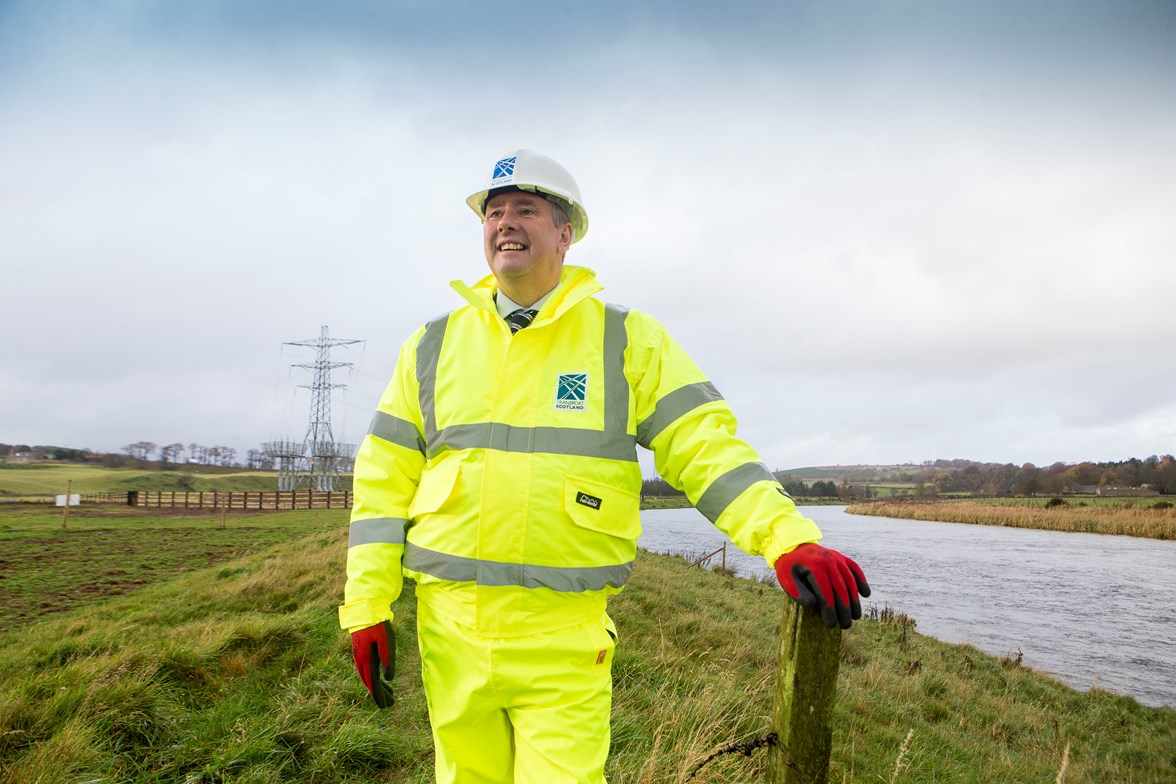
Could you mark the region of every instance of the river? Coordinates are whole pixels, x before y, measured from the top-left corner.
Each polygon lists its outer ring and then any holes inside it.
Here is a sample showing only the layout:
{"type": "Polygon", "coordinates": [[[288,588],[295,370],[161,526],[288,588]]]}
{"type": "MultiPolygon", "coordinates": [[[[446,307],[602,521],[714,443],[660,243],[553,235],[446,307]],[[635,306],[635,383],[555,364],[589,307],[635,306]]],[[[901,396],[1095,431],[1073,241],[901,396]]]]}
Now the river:
{"type": "MultiPolygon", "coordinates": [[[[949,642],[970,644],[987,653],[999,656],[1023,654],[1024,665],[1049,673],[1077,689],[1096,687],[1132,696],[1148,706],[1176,706],[1176,541],[847,515],[841,506],[808,506],[801,510],[821,527],[825,544],[855,558],[867,574],[873,593],[863,604],[891,607],[916,619],[918,632],[949,642]]],[[[728,543],[727,565],[746,577],[773,574],[764,560],[741,553],[695,509],[644,510],[640,546],[650,551],[703,555],[728,543]]]]}

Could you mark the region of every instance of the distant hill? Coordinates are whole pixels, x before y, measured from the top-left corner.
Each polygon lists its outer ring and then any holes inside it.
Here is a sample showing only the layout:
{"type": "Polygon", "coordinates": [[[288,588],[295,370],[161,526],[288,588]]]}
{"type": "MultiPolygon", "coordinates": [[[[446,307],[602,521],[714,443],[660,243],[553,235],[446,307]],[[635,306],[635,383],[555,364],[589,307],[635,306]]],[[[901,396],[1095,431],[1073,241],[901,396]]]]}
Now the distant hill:
{"type": "Polygon", "coordinates": [[[834,481],[839,484],[858,484],[909,481],[910,476],[926,469],[925,465],[901,464],[899,465],[853,465],[817,466],[778,470],[774,472],[778,477],[809,483],[817,481],[834,481]]]}

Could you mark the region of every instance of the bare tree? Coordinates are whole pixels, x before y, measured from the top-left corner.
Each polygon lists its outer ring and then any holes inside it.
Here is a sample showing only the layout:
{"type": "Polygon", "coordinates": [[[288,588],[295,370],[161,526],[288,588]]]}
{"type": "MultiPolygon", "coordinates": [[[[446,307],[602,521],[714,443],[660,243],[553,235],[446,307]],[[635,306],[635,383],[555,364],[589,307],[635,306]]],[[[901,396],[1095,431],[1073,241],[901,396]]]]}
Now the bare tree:
{"type": "Polygon", "coordinates": [[[159,448],[161,467],[165,468],[178,462],[178,457],[184,448],[184,444],[176,442],[159,448]]]}
{"type": "Polygon", "coordinates": [[[122,450],[135,459],[141,461],[148,461],[158,448],[154,442],[146,441],[140,441],[123,447],[122,450]]]}

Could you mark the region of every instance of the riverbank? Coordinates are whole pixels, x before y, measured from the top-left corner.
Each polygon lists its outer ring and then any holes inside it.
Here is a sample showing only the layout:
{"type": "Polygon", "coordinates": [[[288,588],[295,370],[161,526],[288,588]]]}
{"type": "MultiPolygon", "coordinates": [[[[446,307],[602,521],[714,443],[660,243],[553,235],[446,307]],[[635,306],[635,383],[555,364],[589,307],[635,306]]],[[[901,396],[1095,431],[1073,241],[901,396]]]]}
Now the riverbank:
{"type": "Polygon", "coordinates": [[[1139,502],[1116,504],[1087,504],[1070,500],[1050,507],[1048,499],[995,499],[991,501],[973,500],[924,501],[874,501],[852,504],[845,511],[852,514],[919,520],[1028,528],[1058,531],[1124,535],[1167,540],[1176,539],[1176,507],[1165,507],[1162,500],[1153,501],[1148,505],[1139,502]]]}
{"type": "MultiPolygon", "coordinates": [[[[175,576],[152,572],[152,582],[124,596],[99,598],[84,590],[101,558],[71,560],[77,607],[38,621],[8,626],[0,638],[0,784],[94,780],[145,782],[244,780],[337,783],[359,781],[423,784],[432,781],[432,753],[413,627],[412,588],[395,607],[399,657],[395,707],[377,712],[353,671],[348,639],[336,626],[346,547],[346,511],[288,512],[290,539],[248,555],[175,576]]],[[[1147,707],[1104,691],[1078,692],[1022,666],[1015,656],[995,657],[920,635],[909,617],[868,606],[868,616],[844,634],[830,781],[848,784],[889,781],[904,740],[911,734],[898,782],[1055,781],[1069,746],[1067,783],[1176,781],[1176,710],[1147,707]]],[[[616,783],[683,782],[692,768],[724,744],[761,737],[768,729],[782,593],[774,586],[691,568],[682,558],[641,552],[628,588],[609,605],[621,638],[614,666],[613,752],[606,773],[616,783]]],[[[146,543],[160,530],[189,527],[195,538],[220,527],[217,519],[88,520],[80,513],[63,532],[58,518],[0,520],[0,552],[20,537],[76,538],[93,544],[95,530],[105,531],[102,552],[121,552],[120,532],[146,543]]],[[[728,754],[707,765],[692,782],[735,784],[762,780],[765,752],[750,757],[728,754]]],[[[270,517],[230,517],[225,536],[239,530],[244,541],[272,523],[270,517]]],[[[54,580],[49,567],[25,574],[24,588],[38,591],[37,579],[54,580]]]]}
{"type": "MultiPolygon", "coordinates": [[[[671,497],[661,496],[643,496],[640,505],[640,510],[663,509],[675,509],[690,508],[694,505],[684,496],[671,497]]],[[[794,497],[794,503],[799,506],[838,506],[845,505],[845,500],[839,498],[819,497],[794,497]]]]}

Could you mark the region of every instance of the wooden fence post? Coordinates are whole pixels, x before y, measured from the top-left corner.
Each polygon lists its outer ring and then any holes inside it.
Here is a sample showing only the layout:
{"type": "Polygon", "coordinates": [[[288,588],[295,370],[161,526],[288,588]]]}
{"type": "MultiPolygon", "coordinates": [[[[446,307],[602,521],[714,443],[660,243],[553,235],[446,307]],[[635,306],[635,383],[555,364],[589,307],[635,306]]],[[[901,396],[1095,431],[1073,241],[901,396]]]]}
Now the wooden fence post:
{"type": "Polygon", "coordinates": [[[771,783],[776,784],[826,784],[832,745],[833,712],[840,659],[841,628],[830,629],[825,626],[818,611],[805,609],[785,594],[777,668],[773,723],[779,744],[772,750],[771,783]]]}
{"type": "Polygon", "coordinates": [[[62,526],[61,524],[62,529],[67,529],[68,513],[70,502],[70,497],[72,493],[72,479],[67,480],[67,492],[65,498],[65,503],[63,507],[62,526]]]}

